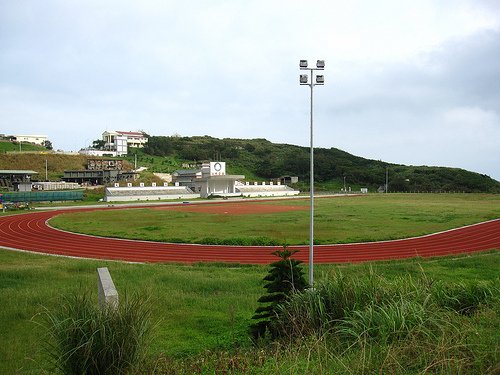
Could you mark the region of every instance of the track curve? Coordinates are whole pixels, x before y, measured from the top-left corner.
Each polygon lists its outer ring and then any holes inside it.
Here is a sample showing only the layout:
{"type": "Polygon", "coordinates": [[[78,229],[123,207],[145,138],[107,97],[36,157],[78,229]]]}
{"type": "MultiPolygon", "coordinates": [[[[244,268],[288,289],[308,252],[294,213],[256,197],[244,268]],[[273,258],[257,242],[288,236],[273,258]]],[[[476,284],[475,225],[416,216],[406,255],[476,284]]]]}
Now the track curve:
{"type": "MultiPolygon", "coordinates": [[[[269,264],[277,259],[271,253],[280,247],[244,246],[225,246],[163,243],[98,237],[66,232],[50,227],[47,220],[69,210],[55,210],[0,217],[0,247],[49,254],[76,257],[127,261],[132,262],[170,262],[183,263],[206,262],[225,262],[255,264],[269,264]]],[[[421,237],[399,240],[356,244],[316,245],[314,257],[316,263],[334,263],[397,259],[415,257],[427,257],[481,251],[491,249],[500,249],[500,218],[490,221],[421,237]]],[[[309,246],[291,246],[301,251],[294,257],[308,263],[309,246]]],[[[82,208],[72,209],[71,212],[111,209],[121,209],[120,208],[82,208]]]]}

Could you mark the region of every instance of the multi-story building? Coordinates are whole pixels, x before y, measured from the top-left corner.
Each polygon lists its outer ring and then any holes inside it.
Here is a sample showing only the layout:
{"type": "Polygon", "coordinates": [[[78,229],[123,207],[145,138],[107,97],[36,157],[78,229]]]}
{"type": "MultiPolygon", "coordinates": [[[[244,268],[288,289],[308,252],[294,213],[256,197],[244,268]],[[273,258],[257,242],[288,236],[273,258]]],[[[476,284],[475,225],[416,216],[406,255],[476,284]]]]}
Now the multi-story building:
{"type": "Polygon", "coordinates": [[[134,132],[126,131],[105,131],[102,135],[102,140],[105,142],[104,147],[105,150],[114,151],[118,155],[126,155],[128,152],[128,147],[142,148],[147,143],[148,139],[147,135],[141,131],[134,132]]]}
{"type": "Polygon", "coordinates": [[[48,141],[48,137],[45,135],[9,135],[10,139],[13,141],[25,143],[30,143],[44,146],[46,141],[48,141]]]}

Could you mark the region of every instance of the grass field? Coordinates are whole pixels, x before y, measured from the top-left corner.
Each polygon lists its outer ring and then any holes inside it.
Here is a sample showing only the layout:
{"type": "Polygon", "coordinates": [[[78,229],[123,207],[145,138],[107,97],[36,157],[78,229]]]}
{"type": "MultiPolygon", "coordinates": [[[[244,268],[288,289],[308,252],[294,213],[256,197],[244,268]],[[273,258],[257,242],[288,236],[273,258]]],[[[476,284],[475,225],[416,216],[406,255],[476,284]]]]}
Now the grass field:
{"type": "MultiPolygon", "coordinates": [[[[242,361],[249,360],[248,355],[259,363],[254,373],[303,373],[299,364],[308,361],[308,354],[279,349],[260,362],[256,358],[265,355],[257,349],[252,349],[247,334],[247,328],[259,297],[263,292],[261,279],[267,273],[267,267],[257,266],[231,266],[214,264],[178,265],[171,264],[159,265],[129,264],[114,262],[79,260],[0,250],[0,359],[0,374],[39,374],[48,368],[40,349],[45,332],[39,324],[44,307],[52,309],[58,305],[60,296],[74,291],[90,290],[96,299],[96,267],[108,266],[120,293],[144,292],[152,297],[154,318],[159,321],[154,342],[149,349],[151,357],[159,356],[178,363],[194,363],[216,355],[215,367],[220,356],[226,356],[245,351],[249,352],[242,361]]],[[[498,280],[498,270],[500,266],[500,252],[491,252],[470,256],[425,260],[418,259],[394,262],[384,262],[356,265],[317,265],[318,280],[325,278],[333,271],[338,270],[361,279],[371,271],[392,281],[409,274],[417,279],[424,271],[427,279],[439,280],[447,282],[481,282],[498,280]]],[[[481,360],[490,362],[498,359],[499,327],[497,303],[496,310],[488,309],[478,315],[458,322],[473,326],[478,335],[473,337],[474,346],[489,348],[481,360]]],[[[344,361],[349,362],[349,358],[364,355],[357,349],[345,353],[344,361]]],[[[326,365],[328,356],[318,360],[326,365]]]]}
{"type": "MultiPolygon", "coordinates": [[[[500,298],[497,288],[493,304],[482,307],[475,315],[467,316],[445,312],[441,318],[456,327],[435,339],[418,337],[381,345],[377,341],[354,344],[340,341],[334,337],[308,337],[299,342],[283,343],[274,346],[252,347],[247,331],[259,297],[264,293],[262,280],[269,267],[219,264],[130,264],[118,262],[69,259],[0,249],[0,374],[31,374],[50,373],[47,360],[41,350],[46,332],[40,324],[44,309],[57,309],[62,295],[89,291],[96,301],[96,268],[108,266],[120,295],[140,293],[151,297],[154,320],[158,322],[154,340],[148,350],[151,361],[169,374],[220,373],[229,366],[236,373],[256,374],[381,373],[380,366],[385,366],[386,373],[405,374],[405,360],[416,359],[412,373],[458,373],[498,373],[500,338],[500,298]],[[449,370],[438,371],[427,366],[444,363],[449,370]]],[[[417,235],[500,217],[500,196],[469,194],[423,195],[397,195],[390,194],[334,199],[317,199],[316,233],[322,242],[342,242],[393,238],[417,235]]],[[[67,229],[124,237],[129,232],[136,236],[145,235],[147,239],[168,239],[173,237],[196,240],[223,228],[242,227],[224,234],[228,238],[258,235],[289,242],[304,242],[308,234],[308,210],[268,214],[233,216],[145,209],[60,215],[51,224],[74,226],[67,229]],[[171,232],[173,219],[185,232],[171,232]],[[116,232],[97,232],[108,226],[116,232]]],[[[317,283],[328,279],[338,270],[362,282],[375,273],[377,278],[405,286],[408,280],[422,280],[429,285],[460,282],[470,285],[487,283],[499,285],[500,251],[452,257],[357,264],[315,266],[317,283]]],[[[307,199],[248,204],[308,205],[307,199]]]]}
{"type": "MultiPolygon", "coordinates": [[[[307,244],[309,236],[309,222],[308,199],[247,203],[253,205],[280,205],[303,206],[305,210],[265,214],[233,215],[149,209],[136,209],[63,214],[51,220],[50,225],[70,231],[112,237],[172,242],[245,244],[253,239],[261,239],[263,243],[290,244],[307,244]]],[[[500,217],[500,196],[481,194],[380,194],[374,195],[315,199],[315,240],[318,244],[360,242],[393,239],[416,236],[454,228],[500,217]]]]}

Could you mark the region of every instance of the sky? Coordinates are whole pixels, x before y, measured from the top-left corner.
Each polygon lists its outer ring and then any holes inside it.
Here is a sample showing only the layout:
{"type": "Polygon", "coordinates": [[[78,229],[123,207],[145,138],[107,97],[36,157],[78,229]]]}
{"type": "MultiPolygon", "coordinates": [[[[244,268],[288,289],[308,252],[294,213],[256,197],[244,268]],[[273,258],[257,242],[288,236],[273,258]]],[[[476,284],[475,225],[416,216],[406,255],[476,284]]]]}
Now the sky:
{"type": "Polygon", "coordinates": [[[265,138],[273,142],[310,146],[310,88],[299,85],[299,59],[307,59],[312,66],[317,59],[325,59],[325,86],[314,86],[314,146],[327,148],[335,147],[361,157],[400,164],[457,167],[481,173],[500,181],[500,0],[400,0],[260,1],[78,0],[0,0],[0,134],[46,134],[56,149],[75,151],[89,145],[106,130],[143,130],[151,135],[211,136],[219,138],[265,138]]]}

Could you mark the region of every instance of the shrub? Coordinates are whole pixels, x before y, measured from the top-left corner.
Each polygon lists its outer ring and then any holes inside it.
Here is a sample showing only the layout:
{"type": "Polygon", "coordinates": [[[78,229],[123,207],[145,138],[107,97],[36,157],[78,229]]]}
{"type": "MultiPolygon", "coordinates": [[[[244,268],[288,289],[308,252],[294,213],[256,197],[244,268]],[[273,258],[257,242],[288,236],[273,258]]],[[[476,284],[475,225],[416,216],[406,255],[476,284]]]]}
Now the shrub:
{"type": "Polygon", "coordinates": [[[63,374],[132,374],[144,360],[146,347],[152,332],[151,313],[149,301],[135,296],[131,298],[123,297],[117,309],[109,308],[100,309],[87,293],[77,293],[62,299],[60,306],[53,311],[46,310],[45,323],[50,333],[46,345],[53,366],[63,374]]]}

